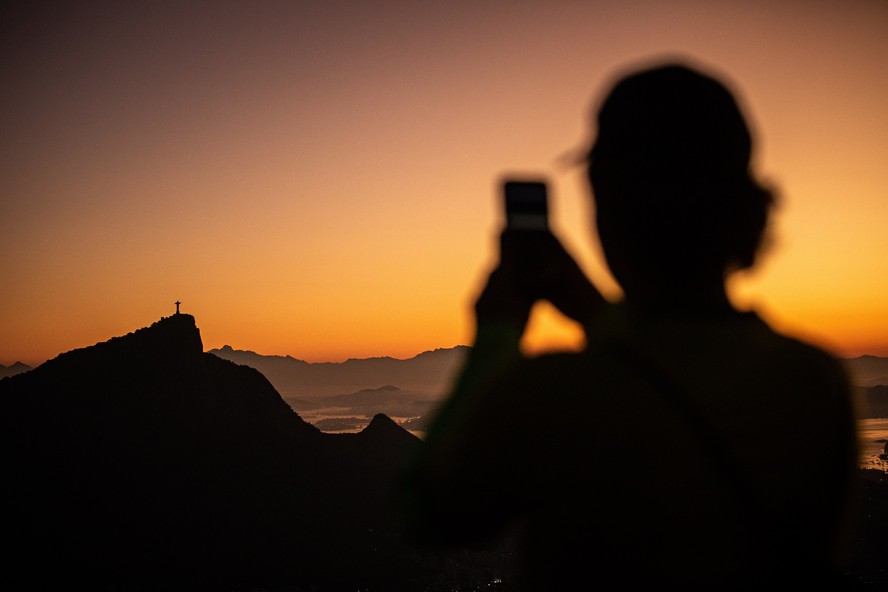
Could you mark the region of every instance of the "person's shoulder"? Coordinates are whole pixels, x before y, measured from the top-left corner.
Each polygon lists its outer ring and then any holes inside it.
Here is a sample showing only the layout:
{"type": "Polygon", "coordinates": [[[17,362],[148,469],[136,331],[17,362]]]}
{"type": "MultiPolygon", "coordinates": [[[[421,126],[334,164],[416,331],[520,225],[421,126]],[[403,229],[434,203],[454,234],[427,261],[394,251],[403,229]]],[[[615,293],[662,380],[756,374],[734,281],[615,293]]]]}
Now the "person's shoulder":
{"type": "Polygon", "coordinates": [[[796,380],[805,382],[814,386],[824,387],[828,386],[844,389],[848,381],[847,371],[839,359],[822,347],[796,337],[778,331],[750,312],[750,322],[755,324],[752,334],[752,344],[760,355],[765,357],[784,374],[790,375],[796,380]]]}
{"type": "Polygon", "coordinates": [[[776,330],[754,313],[745,313],[744,317],[755,326],[755,332],[761,345],[774,352],[783,354],[788,359],[795,360],[799,363],[821,365],[825,367],[836,367],[840,364],[837,358],[820,346],[813,344],[798,337],[783,333],[776,330]]]}

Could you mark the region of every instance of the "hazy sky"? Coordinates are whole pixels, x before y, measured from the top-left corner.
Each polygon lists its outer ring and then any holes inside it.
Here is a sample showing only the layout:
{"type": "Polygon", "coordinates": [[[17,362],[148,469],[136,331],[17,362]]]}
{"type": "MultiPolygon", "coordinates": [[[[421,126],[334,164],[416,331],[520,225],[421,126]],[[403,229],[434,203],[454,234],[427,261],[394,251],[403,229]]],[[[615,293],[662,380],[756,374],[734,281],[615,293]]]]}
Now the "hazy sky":
{"type": "MultiPolygon", "coordinates": [[[[0,147],[0,363],[38,363],[59,353],[124,334],[172,313],[176,299],[197,319],[207,349],[224,345],[316,361],[383,355],[402,357],[471,341],[470,302],[492,260],[500,215],[496,181],[503,171],[536,171],[550,175],[557,231],[603,290],[616,295],[591,232],[587,192],[580,170],[560,165],[559,157],[589,141],[591,108],[623,68],[669,55],[687,57],[721,75],[735,88],[757,135],[756,170],[780,189],[782,204],[774,226],[775,244],[758,272],[734,285],[736,299],[786,331],[816,340],[841,355],[888,352],[888,2],[667,1],[290,2],[111,2],[42,4],[0,11],[0,147]]],[[[559,335],[542,315],[536,336],[559,335]]]]}

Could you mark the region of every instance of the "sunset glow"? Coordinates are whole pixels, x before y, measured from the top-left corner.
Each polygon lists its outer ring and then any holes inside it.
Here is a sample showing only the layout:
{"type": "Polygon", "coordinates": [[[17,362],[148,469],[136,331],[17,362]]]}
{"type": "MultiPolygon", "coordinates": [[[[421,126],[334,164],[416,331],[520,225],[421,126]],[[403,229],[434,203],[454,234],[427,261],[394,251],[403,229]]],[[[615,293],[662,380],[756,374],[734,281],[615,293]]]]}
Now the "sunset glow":
{"type": "MultiPolygon", "coordinates": [[[[540,171],[551,178],[555,230],[608,296],[619,295],[599,253],[582,172],[561,158],[589,141],[591,112],[614,77],[628,67],[666,56],[686,57],[722,76],[735,89],[756,133],[756,168],[782,196],[773,229],[774,243],[756,271],[731,283],[738,305],[755,308],[778,328],[826,346],[839,355],[888,355],[888,102],[888,2],[483,2],[401,2],[184,2],[166,6],[96,3],[86,8],[22,9],[3,18],[0,112],[2,213],[0,217],[0,363],[38,364],[58,354],[135,330],[175,311],[174,301],[196,317],[206,350],[225,345],[319,362],[376,356],[409,357],[428,349],[472,342],[471,301],[495,258],[496,234],[501,223],[496,181],[506,171],[540,171]]],[[[531,348],[578,344],[578,334],[544,311],[532,330],[531,348]]]]}

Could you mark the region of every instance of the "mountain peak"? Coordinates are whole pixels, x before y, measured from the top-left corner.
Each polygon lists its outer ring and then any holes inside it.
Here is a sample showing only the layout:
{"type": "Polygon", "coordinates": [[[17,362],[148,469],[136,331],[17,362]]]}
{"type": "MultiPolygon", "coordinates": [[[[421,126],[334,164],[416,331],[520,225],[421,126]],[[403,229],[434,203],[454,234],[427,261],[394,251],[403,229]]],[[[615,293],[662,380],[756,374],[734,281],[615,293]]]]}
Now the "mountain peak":
{"type": "Polygon", "coordinates": [[[399,433],[405,431],[396,422],[386,415],[378,412],[371,421],[361,433],[366,434],[382,434],[391,433],[394,431],[399,433]]]}
{"type": "Polygon", "coordinates": [[[168,317],[163,317],[151,325],[88,347],[73,350],[62,354],[42,366],[56,367],[72,365],[110,367],[120,370],[120,364],[129,367],[138,359],[164,365],[170,368],[192,365],[203,354],[203,346],[199,330],[192,315],[179,313],[168,317]]]}
{"type": "Polygon", "coordinates": [[[359,392],[364,393],[385,393],[398,392],[401,390],[397,386],[391,385],[387,385],[376,388],[363,389],[359,392]]]}
{"type": "Polygon", "coordinates": [[[390,451],[401,450],[406,446],[415,446],[419,440],[416,436],[412,434],[388,416],[382,413],[378,413],[372,419],[368,425],[357,434],[357,441],[368,447],[376,448],[377,452],[386,449],[390,451]]]}
{"type": "Polygon", "coordinates": [[[118,340],[140,341],[142,346],[150,348],[158,347],[182,355],[199,355],[203,353],[203,346],[199,330],[196,325],[195,318],[188,314],[178,313],[168,317],[163,317],[149,327],[138,330],[123,337],[113,339],[108,343],[118,340]]]}

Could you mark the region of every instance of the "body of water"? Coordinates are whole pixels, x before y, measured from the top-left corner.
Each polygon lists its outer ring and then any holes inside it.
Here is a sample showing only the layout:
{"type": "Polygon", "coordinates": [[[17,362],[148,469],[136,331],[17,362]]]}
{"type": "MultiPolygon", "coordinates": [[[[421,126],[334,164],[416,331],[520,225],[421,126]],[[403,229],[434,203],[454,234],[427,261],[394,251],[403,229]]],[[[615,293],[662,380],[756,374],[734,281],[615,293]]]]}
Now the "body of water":
{"type": "Polygon", "coordinates": [[[859,420],[858,427],[860,451],[860,467],[865,468],[874,468],[888,472],[888,461],[879,457],[886,452],[886,442],[888,442],[888,418],[878,418],[876,419],[865,419],[859,420]]]}

